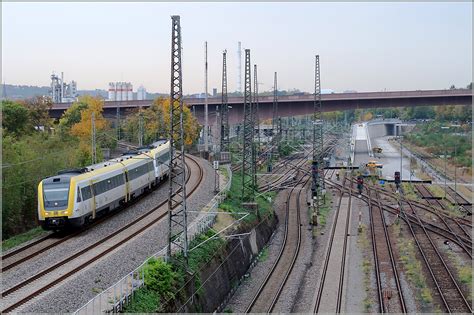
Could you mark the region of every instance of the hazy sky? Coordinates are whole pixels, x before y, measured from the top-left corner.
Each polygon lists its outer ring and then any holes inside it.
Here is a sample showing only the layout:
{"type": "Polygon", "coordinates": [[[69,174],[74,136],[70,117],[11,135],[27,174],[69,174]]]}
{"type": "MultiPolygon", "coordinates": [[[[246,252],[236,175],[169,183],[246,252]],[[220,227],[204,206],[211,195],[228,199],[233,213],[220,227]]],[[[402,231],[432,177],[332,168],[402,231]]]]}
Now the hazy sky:
{"type": "Polygon", "coordinates": [[[472,3],[422,3],[415,3],[165,3],[2,3],[2,79],[10,84],[49,85],[51,72],[65,72],[65,80],[77,80],[79,89],[107,89],[109,81],[130,81],[136,89],[141,83],[151,92],[169,92],[171,15],[181,15],[183,46],[183,86],[185,94],[204,91],[204,41],[208,40],[209,58],[209,93],[215,86],[221,91],[222,51],[227,48],[229,91],[237,88],[237,42],[241,40],[243,48],[251,48],[251,62],[259,67],[260,90],[270,90],[273,85],[273,72],[278,71],[280,89],[298,88],[310,92],[314,90],[314,54],[320,54],[322,88],[340,91],[351,89],[361,91],[434,89],[468,85],[472,80],[472,3]]]}

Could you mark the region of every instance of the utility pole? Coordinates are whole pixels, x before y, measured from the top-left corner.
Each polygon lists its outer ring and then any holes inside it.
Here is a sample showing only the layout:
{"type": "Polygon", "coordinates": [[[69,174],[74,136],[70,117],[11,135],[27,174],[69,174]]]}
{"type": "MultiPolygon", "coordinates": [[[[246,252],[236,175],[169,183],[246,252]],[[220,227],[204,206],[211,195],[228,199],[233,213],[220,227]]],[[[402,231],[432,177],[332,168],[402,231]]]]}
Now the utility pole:
{"type": "Polygon", "coordinates": [[[207,160],[208,156],[208,150],[209,152],[208,143],[209,124],[208,119],[208,68],[207,47],[207,40],[205,43],[205,104],[204,108],[205,114],[204,138],[204,145],[205,157],[207,160]]]}
{"type": "Polygon", "coordinates": [[[255,63],[254,68],[254,96],[253,101],[251,105],[252,109],[252,115],[251,119],[253,128],[252,129],[253,133],[252,138],[252,150],[253,172],[253,186],[255,190],[257,186],[257,180],[256,176],[257,172],[257,158],[259,150],[260,141],[259,130],[258,104],[258,89],[257,70],[257,66],[255,63]],[[255,132],[257,136],[257,142],[255,142],[255,136],[255,132]],[[254,129],[257,128],[257,131],[254,129]]]}
{"type": "Polygon", "coordinates": [[[223,61],[222,84],[222,103],[220,107],[221,128],[220,137],[220,152],[229,152],[229,131],[228,108],[227,84],[227,74],[226,53],[226,49],[223,53],[223,61]]]}
{"type": "Polygon", "coordinates": [[[254,176],[255,164],[253,151],[253,141],[254,129],[252,117],[252,104],[251,81],[250,49],[245,49],[245,68],[244,113],[243,147],[242,166],[242,202],[247,203],[254,202],[255,193],[254,180],[254,176]]]}
{"type": "Polygon", "coordinates": [[[237,89],[239,93],[242,93],[242,63],[241,65],[242,56],[241,43],[239,40],[238,45],[237,57],[238,59],[238,66],[237,89]]]}
{"type": "Polygon", "coordinates": [[[116,109],[116,117],[117,135],[117,140],[120,140],[120,135],[121,137],[120,130],[120,103],[117,103],[117,87],[115,84],[115,90],[114,97],[117,108],[116,109]]]}
{"type": "Polygon", "coordinates": [[[2,94],[4,100],[7,100],[7,96],[6,85],[4,81],[3,83],[3,88],[2,92],[3,96],[2,94]]]}
{"type": "Polygon", "coordinates": [[[274,149],[271,150],[275,152],[279,152],[279,146],[281,127],[281,120],[279,116],[278,109],[278,93],[277,76],[277,72],[275,72],[274,75],[274,89],[272,115],[272,140],[274,149]]]}
{"type": "Polygon", "coordinates": [[[259,109],[258,88],[257,70],[257,66],[255,63],[254,68],[254,91],[253,112],[253,121],[256,128],[257,126],[257,152],[259,152],[260,140],[260,128],[259,113],[259,109]]]}
{"type": "Polygon", "coordinates": [[[323,153],[323,131],[322,110],[321,93],[320,70],[319,55],[315,55],[315,83],[314,102],[313,125],[313,151],[312,174],[312,189],[314,208],[313,206],[312,224],[317,226],[317,216],[323,203],[323,199],[322,192],[323,194],[324,176],[323,153]]]}
{"type": "Polygon", "coordinates": [[[142,147],[143,145],[143,131],[144,133],[143,126],[143,116],[142,109],[140,106],[139,111],[139,128],[138,132],[139,132],[138,138],[139,142],[139,147],[142,147]]]}
{"type": "Polygon", "coordinates": [[[96,144],[96,136],[95,117],[95,112],[92,112],[91,123],[92,133],[91,131],[92,139],[92,150],[91,154],[92,160],[92,164],[96,164],[97,163],[96,144]]]}
{"type": "Polygon", "coordinates": [[[183,254],[184,259],[184,263],[187,267],[188,250],[187,227],[186,186],[186,174],[184,149],[182,83],[181,31],[180,24],[180,16],[171,16],[172,20],[171,62],[171,80],[170,103],[170,129],[169,133],[170,145],[170,159],[169,168],[170,172],[168,200],[168,214],[169,220],[168,243],[167,256],[171,259],[172,249],[173,245],[181,249],[183,254]]]}
{"type": "Polygon", "coordinates": [[[403,158],[403,154],[402,137],[402,127],[400,123],[399,128],[399,133],[400,151],[400,180],[402,183],[403,179],[402,175],[403,169],[403,161],[402,163],[403,158]]]}

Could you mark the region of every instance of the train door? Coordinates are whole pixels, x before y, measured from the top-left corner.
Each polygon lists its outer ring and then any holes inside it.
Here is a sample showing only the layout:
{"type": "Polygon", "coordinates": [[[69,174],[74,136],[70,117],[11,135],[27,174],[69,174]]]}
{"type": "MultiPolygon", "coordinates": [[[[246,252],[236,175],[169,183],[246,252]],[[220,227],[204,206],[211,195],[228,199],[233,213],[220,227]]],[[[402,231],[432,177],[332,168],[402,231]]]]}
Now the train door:
{"type": "Polygon", "coordinates": [[[89,183],[91,194],[91,198],[90,198],[92,214],[92,219],[95,219],[96,217],[96,209],[97,207],[95,193],[94,189],[93,180],[90,180],[89,183]]]}
{"type": "Polygon", "coordinates": [[[125,188],[125,202],[128,202],[130,199],[130,186],[129,181],[128,170],[126,169],[124,169],[125,188]]]}

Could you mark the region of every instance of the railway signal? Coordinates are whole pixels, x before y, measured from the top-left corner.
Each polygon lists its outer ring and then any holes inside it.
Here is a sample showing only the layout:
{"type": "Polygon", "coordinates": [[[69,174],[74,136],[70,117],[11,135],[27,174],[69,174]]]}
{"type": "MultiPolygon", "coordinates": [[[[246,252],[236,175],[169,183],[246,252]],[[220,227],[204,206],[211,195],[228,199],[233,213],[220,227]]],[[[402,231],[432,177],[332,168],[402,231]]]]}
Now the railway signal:
{"type": "Polygon", "coordinates": [[[357,188],[360,196],[361,194],[362,196],[363,185],[364,183],[363,178],[360,174],[357,178],[357,188]]]}
{"type": "Polygon", "coordinates": [[[400,176],[400,172],[398,171],[396,171],[394,175],[395,181],[394,179],[396,186],[397,190],[399,189],[401,180],[400,176]]]}

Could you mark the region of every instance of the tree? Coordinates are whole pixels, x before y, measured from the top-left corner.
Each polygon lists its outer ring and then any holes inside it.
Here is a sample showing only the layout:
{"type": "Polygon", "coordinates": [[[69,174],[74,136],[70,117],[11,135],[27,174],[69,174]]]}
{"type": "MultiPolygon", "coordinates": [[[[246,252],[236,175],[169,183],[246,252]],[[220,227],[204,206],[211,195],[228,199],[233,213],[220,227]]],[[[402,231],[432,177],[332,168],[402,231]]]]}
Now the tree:
{"type": "Polygon", "coordinates": [[[49,111],[52,107],[52,102],[51,98],[42,96],[36,96],[32,98],[24,101],[24,106],[28,109],[30,117],[32,123],[38,130],[43,126],[45,130],[52,125],[52,120],[49,115],[49,111]]]}
{"type": "MultiPolygon", "coordinates": [[[[104,139],[101,135],[109,130],[109,124],[102,115],[103,109],[103,101],[101,98],[88,96],[83,96],[78,102],[86,105],[86,107],[79,111],[81,118],[79,122],[73,123],[77,118],[77,109],[71,112],[69,118],[72,120],[68,121],[64,120],[63,124],[71,123],[70,131],[70,135],[77,137],[80,141],[79,147],[80,151],[79,158],[79,164],[83,166],[88,164],[92,155],[91,141],[92,135],[92,113],[94,113],[95,118],[96,141],[97,155],[100,161],[102,157],[102,152],[100,149],[105,143],[104,139]]],[[[80,108],[85,106],[78,105],[79,109],[80,108]]]]}
{"type": "Polygon", "coordinates": [[[81,112],[88,107],[87,103],[83,101],[83,98],[80,98],[79,101],[73,103],[63,114],[59,121],[59,125],[61,130],[65,131],[69,131],[71,127],[75,124],[79,123],[81,120],[81,112]]]}
{"type": "MultiPolygon", "coordinates": [[[[167,137],[170,129],[170,108],[169,99],[161,98],[162,97],[155,99],[151,106],[144,110],[133,110],[128,113],[124,126],[125,135],[127,140],[135,143],[138,141],[139,127],[139,118],[142,114],[144,135],[143,136],[145,145],[158,139],[167,137]]],[[[184,106],[183,109],[184,134],[185,138],[185,145],[191,145],[196,141],[199,134],[200,128],[196,118],[192,114],[188,106],[184,106]]]]}
{"type": "Polygon", "coordinates": [[[30,116],[27,108],[20,104],[7,100],[1,101],[2,119],[2,124],[4,129],[9,133],[11,133],[17,136],[31,131],[30,116]]]}
{"type": "Polygon", "coordinates": [[[108,123],[102,115],[104,103],[102,99],[95,97],[87,96],[81,97],[81,101],[88,105],[80,111],[81,117],[80,121],[71,125],[71,134],[78,137],[81,141],[90,142],[91,137],[92,133],[92,113],[95,113],[95,128],[97,133],[104,130],[108,127],[108,123]]]}

